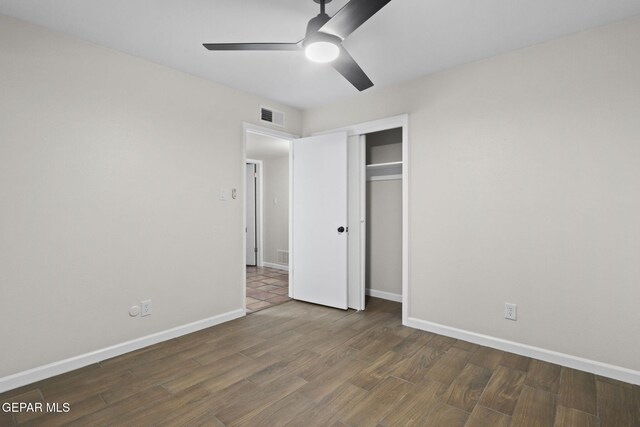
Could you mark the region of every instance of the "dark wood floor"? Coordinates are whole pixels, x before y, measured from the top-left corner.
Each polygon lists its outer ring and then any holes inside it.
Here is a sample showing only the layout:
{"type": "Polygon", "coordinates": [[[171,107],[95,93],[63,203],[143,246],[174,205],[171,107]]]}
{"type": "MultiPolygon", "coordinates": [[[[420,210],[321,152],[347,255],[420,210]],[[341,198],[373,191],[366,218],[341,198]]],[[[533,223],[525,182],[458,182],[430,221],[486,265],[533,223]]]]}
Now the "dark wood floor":
{"type": "Polygon", "coordinates": [[[144,349],[0,395],[0,401],[47,402],[69,402],[69,413],[51,414],[22,413],[13,416],[0,412],[0,425],[56,425],[89,426],[116,425],[194,425],[391,426],[596,426],[607,427],[640,426],[640,388],[586,373],[401,326],[399,304],[371,298],[366,312],[342,311],[294,301],[258,312],[240,319],[144,349]]]}

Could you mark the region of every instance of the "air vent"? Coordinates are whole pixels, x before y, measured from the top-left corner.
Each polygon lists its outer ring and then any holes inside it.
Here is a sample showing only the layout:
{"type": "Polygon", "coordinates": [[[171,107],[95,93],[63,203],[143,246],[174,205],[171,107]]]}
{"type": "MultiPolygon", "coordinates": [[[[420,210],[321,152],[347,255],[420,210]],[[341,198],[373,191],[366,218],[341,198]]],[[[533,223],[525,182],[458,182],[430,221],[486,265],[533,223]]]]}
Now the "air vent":
{"type": "Polygon", "coordinates": [[[277,258],[278,264],[284,265],[288,265],[289,263],[289,254],[288,250],[277,250],[277,258]]]}
{"type": "Polygon", "coordinates": [[[269,108],[265,107],[261,107],[260,118],[261,121],[273,124],[282,127],[284,127],[285,120],[285,116],[284,112],[279,111],[269,108]]]}

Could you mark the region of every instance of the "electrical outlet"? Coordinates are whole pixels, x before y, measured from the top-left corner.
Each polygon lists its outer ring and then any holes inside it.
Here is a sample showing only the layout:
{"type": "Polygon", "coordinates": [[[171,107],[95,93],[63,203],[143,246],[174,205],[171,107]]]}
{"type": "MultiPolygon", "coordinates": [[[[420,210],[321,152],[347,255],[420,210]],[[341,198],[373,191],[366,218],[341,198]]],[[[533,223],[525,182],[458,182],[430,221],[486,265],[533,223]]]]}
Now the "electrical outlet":
{"type": "Polygon", "coordinates": [[[517,320],[517,304],[505,303],[504,312],[504,318],[507,319],[515,321],[517,320]]]}
{"type": "Polygon", "coordinates": [[[140,308],[141,306],[141,316],[147,316],[152,314],[152,302],[150,299],[148,300],[141,301],[140,308]]]}

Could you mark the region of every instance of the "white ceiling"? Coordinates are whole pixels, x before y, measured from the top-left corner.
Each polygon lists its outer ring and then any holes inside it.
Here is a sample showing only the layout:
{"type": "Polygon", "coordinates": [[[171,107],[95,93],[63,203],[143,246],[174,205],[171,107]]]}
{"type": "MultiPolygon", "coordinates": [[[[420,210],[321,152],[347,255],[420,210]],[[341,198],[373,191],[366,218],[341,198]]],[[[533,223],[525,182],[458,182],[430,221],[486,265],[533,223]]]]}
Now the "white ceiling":
{"type": "Polygon", "coordinates": [[[246,139],[246,156],[248,159],[259,160],[266,160],[274,158],[288,156],[289,152],[289,142],[286,140],[259,134],[248,132],[246,139]]]}
{"type": "MultiPolygon", "coordinates": [[[[318,13],[318,5],[310,0],[7,0],[0,0],[0,13],[19,18],[193,74],[300,108],[314,107],[357,94],[356,90],[328,65],[309,62],[301,52],[209,52],[202,47],[202,42],[296,42],[303,37],[307,21],[318,13]]],[[[640,0],[394,0],[347,38],[344,44],[375,84],[372,90],[468,62],[502,53],[640,14],[640,0]]],[[[326,6],[330,16],[348,1],[335,0],[326,6]]]]}

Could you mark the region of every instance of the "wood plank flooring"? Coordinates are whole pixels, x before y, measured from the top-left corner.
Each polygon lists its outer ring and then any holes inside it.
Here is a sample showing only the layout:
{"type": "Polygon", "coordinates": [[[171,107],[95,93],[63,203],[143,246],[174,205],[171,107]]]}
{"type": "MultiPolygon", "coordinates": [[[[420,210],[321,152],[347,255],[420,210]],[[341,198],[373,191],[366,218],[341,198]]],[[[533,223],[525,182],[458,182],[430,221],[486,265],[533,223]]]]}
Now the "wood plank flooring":
{"type": "Polygon", "coordinates": [[[0,413],[0,426],[162,426],[191,425],[224,426],[465,426],[469,427],[532,426],[618,427],[640,426],[640,387],[402,326],[400,304],[372,298],[364,312],[344,311],[293,301],[257,312],[246,317],[130,353],[0,395],[0,402],[69,403],[71,411],[56,413],[0,413]]]}

